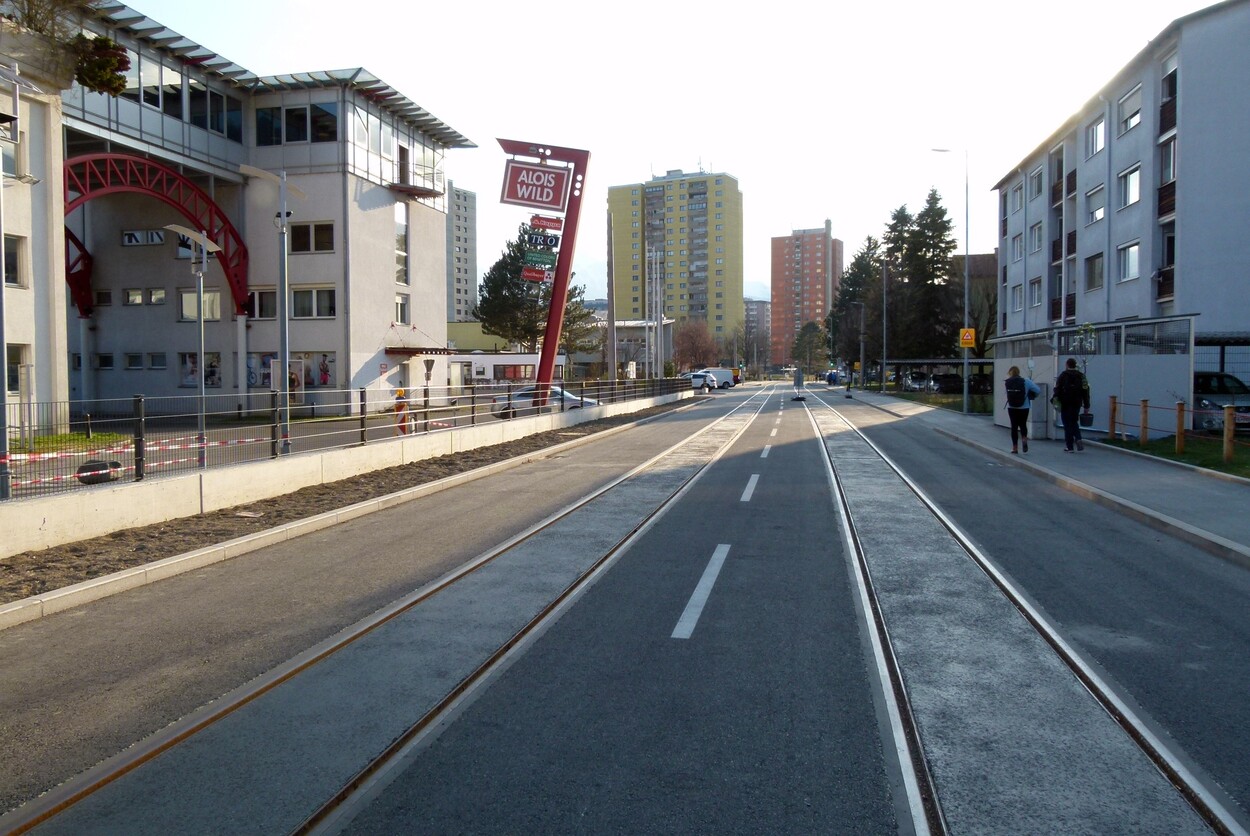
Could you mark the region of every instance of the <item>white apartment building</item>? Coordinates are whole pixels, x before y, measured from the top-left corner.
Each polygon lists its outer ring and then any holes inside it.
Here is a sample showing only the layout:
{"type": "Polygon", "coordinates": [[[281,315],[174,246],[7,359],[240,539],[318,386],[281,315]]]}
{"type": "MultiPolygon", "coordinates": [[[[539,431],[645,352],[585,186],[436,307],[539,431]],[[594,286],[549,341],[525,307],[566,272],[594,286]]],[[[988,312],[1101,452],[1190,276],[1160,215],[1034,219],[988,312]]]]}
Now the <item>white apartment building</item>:
{"type": "Polygon", "coordinates": [[[286,177],[287,300],[290,356],[302,398],[317,404],[319,390],[362,388],[379,392],[420,383],[430,359],[435,383],[445,381],[447,287],[445,151],[475,147],[469,140],[363,68],[259,77],[122,3],[103,3],[85,25],[88,32],[109,36],[127,49],[131,63],[125,91],[116,98],[71,85],[36,118],[26,120],[22,162],[42,183],[31,188],[29,217],[10,218],[17,236],[19,290],[8,284],[10,357],[34,365],[39,382],[36,400],[129,398],[134,395],[194,394],[203,368],[209,395],[269,391],[270,369],[279,349],[279,178],[247,177],[240,165],[286,177]],[[204,232],[221,248],[204,273],[204,356],[200,357],[192,243],[165,228],[169,223],[204,232]],[[21,329],[24,320],[59,323],[59,334],[36,338],[21,329]]]}
{"type": "Polygon", "coordinates": [[[1244,243],[1250,217],[1245,196],[1250,192],[1250,87],[1250,0],[1228,0],[1174,21],[1061,126],[1018,163],[996,185],[1000,198],[998,323],[1003,337],[1068,326],[1193,315],[1197,351],[1250,344],[1250,250],[1244,243]]]}
{"type": "Polygon", "coordinates": [[[472,321],[472,311],[478,302],[477,233],[476,193],[456,186],[453,181],[449,181],[447,192],[449,203],[447,210],[446,257],[447,271],[447,321],[452,322],[472,321]]]}

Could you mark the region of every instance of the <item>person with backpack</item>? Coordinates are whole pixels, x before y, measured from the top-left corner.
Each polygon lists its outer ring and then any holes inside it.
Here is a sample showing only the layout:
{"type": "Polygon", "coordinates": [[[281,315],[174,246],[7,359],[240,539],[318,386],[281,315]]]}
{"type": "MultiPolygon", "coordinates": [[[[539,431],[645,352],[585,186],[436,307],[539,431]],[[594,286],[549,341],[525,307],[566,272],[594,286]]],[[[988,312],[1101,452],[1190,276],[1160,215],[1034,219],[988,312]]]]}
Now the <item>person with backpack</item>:
{"type": "Polygon", "coordinates": [[[1065,440],[1065,452],[1083,451],[1084,447],[1080,430],[1079,412],[1083,410],[1088,414],[1090,407],[1090,389],[1085,375],[1077,369],[1077,362],[1075,358],[1069,358],[1066,362],[1066,368],[1055,381],[1055,395],[1058,399],[1065,440]]]}
{"type": "Polygon", "coordinates": [[[1008,371],[1009,375],[1005,382],[1007,401],[1007,412],[1010,424],[1012,444],[1011,454],[1018,454],[1020,441],[1024,453],[1028,453],[1028,430],[1027,425],[1032,400],[1041,394],[1041,390],[1034,381],[1022,377],[1018,366],[1012,366],[1008,371]]]}

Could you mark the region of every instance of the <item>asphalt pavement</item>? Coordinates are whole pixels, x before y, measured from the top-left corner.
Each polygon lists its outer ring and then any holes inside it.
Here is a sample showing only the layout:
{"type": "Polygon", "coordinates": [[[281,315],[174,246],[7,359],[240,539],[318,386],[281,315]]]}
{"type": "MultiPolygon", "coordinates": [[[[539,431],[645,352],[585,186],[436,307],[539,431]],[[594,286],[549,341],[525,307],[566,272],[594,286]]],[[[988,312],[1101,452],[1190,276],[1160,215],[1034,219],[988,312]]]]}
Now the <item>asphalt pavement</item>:
{"type": "MultiPolygon", "coordinates": [[[[991,415],[965,414],[871,391],[850,390],[852,399],[897,415],[923,420],[939,432],[1011,465],[1024,468],[1059,485],[1179,537],[1224,558],[1250,568],[1250,515],[1243,512],[1250,500],[1250,481],[1099,443],[1105,434],[1084,430],[1085,451],[1065,453],[1061,428],[1050,427],[1051,438],[1030,438],[1029,453],[1012,454],[1009,428],[995,424],[991,415]]],[[[845,387],[809,386],[827,400],[846,397],[845,387]]]]}

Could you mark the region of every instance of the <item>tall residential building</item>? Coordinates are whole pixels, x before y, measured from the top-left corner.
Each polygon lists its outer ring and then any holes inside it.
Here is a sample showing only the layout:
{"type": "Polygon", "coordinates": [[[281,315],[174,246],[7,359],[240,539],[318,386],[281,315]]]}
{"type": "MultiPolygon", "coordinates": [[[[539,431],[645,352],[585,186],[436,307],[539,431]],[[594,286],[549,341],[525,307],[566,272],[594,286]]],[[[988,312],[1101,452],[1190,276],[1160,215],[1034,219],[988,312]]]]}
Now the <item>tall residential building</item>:
{"type": "Polygon", "coordinates": [[[754,367],[766,368],[772,364],[771,355],[771,301],[765,300],[745,299],[744,303],[745,319],[744,325],[745,339],[745,347],[743,354],[746,362],[754,367]]]}
{"type": "Polygon", "coordinates": [[[660,299],[663,315],[677,320],[705,320],[713,338],[731,338],[743,321],[743,250],[742,197],[736,177],[722,173],[686,173],[675,169],[645,183],[610,187],[608,197],[609,218],[609,259],[615,318],[622,320],[655,319],[654,300],[660,299]]]}
{"type": "Polygon", "coordinates": [[[812,322],[822,324],[832,306],[841,281],[843,266],[843,242],[832,237],[830,220],[826,220],[824,228],[795,230],[788,236],[771,238],[771,315],[772,360],[777,363],[789,362],[791,346],[805,323],[812,322]]]}
{"type": "Polygon", "coordinates": [[[476,305],[478,297],[478,285],[476,237],[477,224],[476,215],[476,193],[457,187],[449,180],[447,186],[448,197],[446,243],[447,287],[447,322],[469,321],[473,319],[471,312],[476,305]]]}
{"type": "Polygon", "coordinates": [[[1250,128],[1250,49],[1250,0],[1230,0],[1173,21],[1050,136],[1039,137],[1037,146],[1006,172],[996,187],[1000,195],[998,324],[1003,335],[1044,332],[1057,326],[1106,323],[1194,314],[1194,342],[1222,355],[1224,347],[1250,345],[1250,298],[1245,291],[1250,255],[1246,247],[1246,194],[1250,193],[1250,156],[1245,151],[1250,128]]]}

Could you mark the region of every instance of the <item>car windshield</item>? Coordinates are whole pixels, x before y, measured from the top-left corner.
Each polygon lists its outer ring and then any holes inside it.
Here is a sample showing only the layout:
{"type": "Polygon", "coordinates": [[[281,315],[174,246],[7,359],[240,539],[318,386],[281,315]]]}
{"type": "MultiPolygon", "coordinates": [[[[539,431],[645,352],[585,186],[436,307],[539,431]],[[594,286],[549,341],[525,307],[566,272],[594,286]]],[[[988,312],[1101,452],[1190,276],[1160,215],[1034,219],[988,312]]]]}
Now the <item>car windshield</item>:
{"type": "Polygon", "coordinates": [[[1238,378],[1231,375],[1221,375],[1219,379],[1220,386],[1218,388],[1220,392],[1236,395],[1250,394],[1250,388],[1238,378]]]}

